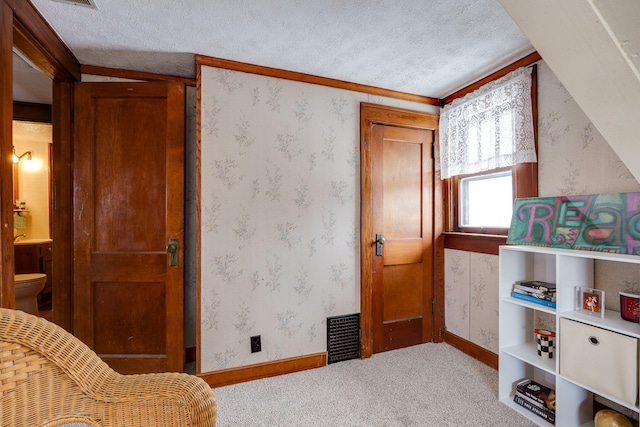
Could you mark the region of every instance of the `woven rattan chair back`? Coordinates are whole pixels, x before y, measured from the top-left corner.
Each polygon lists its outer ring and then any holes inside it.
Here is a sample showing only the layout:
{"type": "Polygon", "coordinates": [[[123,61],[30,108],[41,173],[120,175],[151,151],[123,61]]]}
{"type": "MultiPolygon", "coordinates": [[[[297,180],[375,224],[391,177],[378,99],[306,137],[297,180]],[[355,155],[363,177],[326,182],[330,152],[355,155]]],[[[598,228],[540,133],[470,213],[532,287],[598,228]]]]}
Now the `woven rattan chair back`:
{"type": "Polygon", "coordinates": [[[14,310],[0,308],[0,427],[51,427],[71,423],[85,423],[92,426],[109,427],[214,427],[216,420],[216,404],[212,390],[201,378],[183,373],[172,373],[129,375],[122,375],[115,372],[84,344],[62,328],[44,319],[14,310]]]}

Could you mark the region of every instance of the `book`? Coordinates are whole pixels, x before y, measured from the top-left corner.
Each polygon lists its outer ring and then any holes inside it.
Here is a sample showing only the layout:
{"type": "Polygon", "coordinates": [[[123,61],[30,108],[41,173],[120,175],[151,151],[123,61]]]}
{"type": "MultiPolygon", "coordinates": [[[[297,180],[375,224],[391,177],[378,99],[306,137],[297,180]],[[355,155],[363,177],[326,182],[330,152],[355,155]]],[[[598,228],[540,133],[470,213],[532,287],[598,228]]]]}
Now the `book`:
{"type": "Polygon", "coordinates": [[[555,404],[556,400],[555,395],[555,390],[552,389],[530,379],[526,379],[516,384],[516,392],[521,394],[536,402],[550,410],[555,411],[555,404]]]}
{"type": "Polygon", "coordinates": [[[551,424],[555,425],[555,413],[547,409],[539,407],[525,400],[520,396],[517,393],[514,397],[514,402],[519,405],[544,419],[551,424]]]}
{"type": "Polygon", "coordinates": [[[533,405],[538,407],[542,409],[546,409],[546,408],[545,404],[540,402],[535,399],[531,398],[531,397],[524,394],[519,391],[516,391],[515,395],[520,397],[524,400],[532,404],[533,405]]]}
{"type": "Polygon", "coordinates": [[[557,290],[553,289],[545,290],[516,283],[513,287],[514,289],[518,289],[535,294],[541,294],[546,295],[555,294],[557,290]]]}
{"type": "Polygon", "coordinates": [[[556,302],[554,301],[550,301],[532,296],[519,293],[515,292],[512,292],[511,295],[514,298],[541,305],[553,308],[556,308],[556,302]]]}
{"type": "Polygon", "coordinates": [[[549,301],[556,301],[556,293],[554,292],[549,293],[545,292],[532,292],[522,289],[515,287],[514,286],[513,292],[531,296],[537,298],[549,301]]]}
{"type": "Polygon", "coordinates": [[[527,287],[535,289],[547,291],[552,290],[556,291],[556,284],[548,282],[535,280],[531,280],[533,281],[522,281],[516,282],[516,285],[526,286],[527,287]]]}

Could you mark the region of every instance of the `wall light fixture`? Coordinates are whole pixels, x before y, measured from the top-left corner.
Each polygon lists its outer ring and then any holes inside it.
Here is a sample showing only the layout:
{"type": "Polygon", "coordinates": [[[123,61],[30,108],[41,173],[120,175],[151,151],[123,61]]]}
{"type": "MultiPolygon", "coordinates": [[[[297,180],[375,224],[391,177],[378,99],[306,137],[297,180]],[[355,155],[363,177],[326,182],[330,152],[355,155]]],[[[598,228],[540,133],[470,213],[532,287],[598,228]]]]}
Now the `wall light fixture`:
{"type": "Polygon", "coordinates": [[[13,163],[18,163],[25,155],[27,156],[27,160],[32,160],[32,153],[31,151],[27,151],[21,155],[19,156],[16,155],[15,149],[13,150],[12,159],[13,163]]]}

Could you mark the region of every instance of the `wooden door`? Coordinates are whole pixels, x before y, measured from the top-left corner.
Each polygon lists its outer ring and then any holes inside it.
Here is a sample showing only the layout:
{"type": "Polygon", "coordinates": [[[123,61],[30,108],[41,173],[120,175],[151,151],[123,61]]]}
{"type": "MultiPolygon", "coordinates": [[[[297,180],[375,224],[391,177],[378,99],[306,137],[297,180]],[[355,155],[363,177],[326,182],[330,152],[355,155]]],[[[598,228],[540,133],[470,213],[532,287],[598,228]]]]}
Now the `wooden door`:
{"type": "Polygon", "coordinates": [[[180,83],[158,83],[78,83],[75,88],[74,167],[74,333],[117,371],[124,373],[184,371],[183,298],[184,196],[184,88],[180,83]],[[179,248],[177,265],[171,265],[167,249],[170,239],[175,239],[179,248]]]}
{"type": "Polygon", "coordinates": [[[371,151],[372,175],[372,228],[375,234],[372,240],[377,240],[372,255],[373,284],[372,307],[373,353],[396,349],[431,341],[433,332],[432,300],[433,296],[433,213],[433,159],[432,155],[433,131],[380,125],[373,125],[371,151]]]}

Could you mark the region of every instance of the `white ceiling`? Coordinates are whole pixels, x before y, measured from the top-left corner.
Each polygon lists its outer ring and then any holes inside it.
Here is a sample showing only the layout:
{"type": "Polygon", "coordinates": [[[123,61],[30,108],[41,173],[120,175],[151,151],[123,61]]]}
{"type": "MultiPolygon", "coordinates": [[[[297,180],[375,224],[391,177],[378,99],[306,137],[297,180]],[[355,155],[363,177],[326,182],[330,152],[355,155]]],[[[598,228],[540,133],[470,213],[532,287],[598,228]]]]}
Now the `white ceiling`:
{"type": "Polygon", "coordinates": [[[442,98],[535,50],[497,0],[250,0],[95,0],[97,9],[49,0],[30,0],[83,64],[195,77],[194,55],[198,54],[325,77],[437,98],[442,98]]]}
{"type": "Polygon", "coordinates": [[[42,104],[51,104],[52,96],[52,85],[51,80],[39,71],[19,53],[14,52],[13,57],[13,99],[18,101],[42,104]]]}

